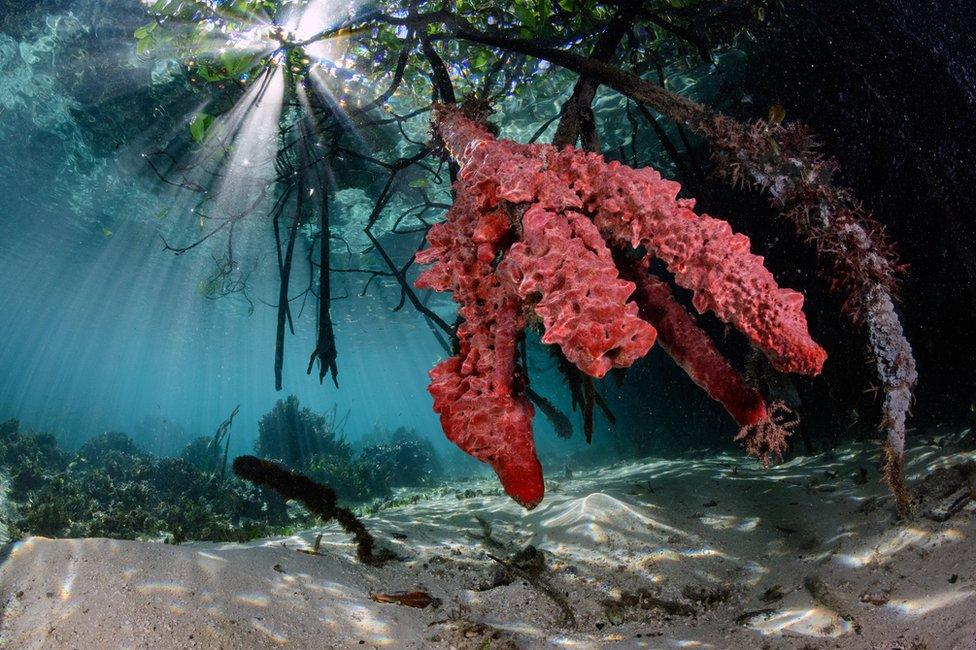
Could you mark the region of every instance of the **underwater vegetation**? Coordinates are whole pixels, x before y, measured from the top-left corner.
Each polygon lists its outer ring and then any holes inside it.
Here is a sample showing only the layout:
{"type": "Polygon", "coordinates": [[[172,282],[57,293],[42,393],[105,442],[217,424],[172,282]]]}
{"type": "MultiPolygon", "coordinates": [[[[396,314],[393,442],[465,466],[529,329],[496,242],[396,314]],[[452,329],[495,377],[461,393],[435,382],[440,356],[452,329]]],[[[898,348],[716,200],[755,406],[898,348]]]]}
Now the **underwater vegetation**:
{"type": "Polygon", "coordinates": [[[203,437],[197,438],[188,443],[179,453],[180,458],[189,462],[202,471],[210,473],[219,473],[221,480],[225,473],[228,456],[230,440],[230,434],[234,419],[238,415],[240,408],[239,404],[227,418],[218,427],[212,438],[203,437]]]}
{"type": "Polygon", "coordinates": [[[14,506],[11,521],[6,522],[11,535],[40,535],[50,537],[164,538],[174,544],[190,539],[224,541],[242,541],[273,534],[289,523],[288,517],[274,518],[279,509],[269,508],[265,497],[250,484],[236,480],[222,480],[218,473],[202,470],[183,458],[159,458],[140,450],[129,437],[121,433],[109,432],[88,440],[74,455],[60,450],[50,435],[21,432],[17,421],[13,420],[0,425],[0,469],[11,477],[7,496],[14,506]]]}
{"type": "MultiPolygon", "coordinates": [[[[279,534],[315,523],[316,519],[305,510],[288,508],[284,499],[272,490],[262,489],[227,472],[227,442],[236,409],[211,438],[195,438],[175,457],[158,457],[143,450],[126,434],[108,431],[85,442],[74,454],[61,449],[51,434],[22,432],[16,419],[0,424],[0,475],[9,476],[6,488],[12,507],[5,522],[11,536],[150,538],[176,543],[188,540],[242,541],[279,534]]],[[[291,396],[262,418],[257,448],[267,453],[314,441],[316,452],[287,458],[316,481],[333,484],[343,499],[357,505],[392,494],[395,487],[426,485],[439,470],[434,450],[413,431],[399,430],[355,453],[349,444],[334,437],[325,417],[299,405],[297,399],[291,396]]]]}
{"type": "Polygon", "coordinates": [[[407,487],[421,487],[438,483],[445,478],[443,466],[431,442],[413,429],[399,427],[392,431],[378,429],[365,439],[359,457],[367,459],[379,469],[380,481],[392,485],[407,487]]]}
{"type": "Polygon", "coordinates": [[[438,461],[432,445],[415,431],[402,428],[388,434],[378,433],[376,442],[365,445],[358,451],[342,437],[343,421],[338,421],[335,409],[327,417],[300,405],[296,396],[290,396],[277,402],[273,409],[260,419],[258,436],[254,449],[258,457],[280,463],[284,467],[304,475],[313,480],[332,486],[343,499],[360,501],[389,496],[393,486],[419,486],[430,482],[438,472],[438,461]]]}

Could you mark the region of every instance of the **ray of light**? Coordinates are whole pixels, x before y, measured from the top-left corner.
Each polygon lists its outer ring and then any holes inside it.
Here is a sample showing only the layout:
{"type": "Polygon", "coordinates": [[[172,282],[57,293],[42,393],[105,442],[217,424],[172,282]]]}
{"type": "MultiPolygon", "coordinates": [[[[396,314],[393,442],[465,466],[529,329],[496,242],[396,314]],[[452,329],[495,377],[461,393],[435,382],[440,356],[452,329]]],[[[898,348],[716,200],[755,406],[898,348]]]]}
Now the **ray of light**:
{"type": "Polygon", "coordinates": [[[273,163],[277,149],[278,128],[283,105],[284,91],[284,74],[280,66],[271,66],[248,90],[228,116],[226,125],[227,133],[234,133],[229,151],[222,164],[221,177],[216,186],[215,204],[219,214],[227,216],[239,214],[248,208],[274,177],[275,172],[273,163]]]}
{"type": "Polygon", "coordinates": [[[957,590],[934,594],[927,594],[921,598],[901,599],[894,600],[884,606],[895,611],[907,618],[917,618],[936,610],[954,605],[973,598],[976,592],[964,590],[957,590]]]}
{"type": "Polygon", "coordinates": [[[333,0],[310,0],[300,13],[295,12],[285,24],[295,35],[298,41],[306,41],[325,30],[328,26],[334,24],[341,14],[337,3],[333,0]]]}
{"type": "Polygon", "coordinates": [[[364,141],[349,116],[344,99],[336,99],[336,94],[332,87],[333,81],[320,65],[311,69],[308,75],[318,95],[343,126],[344,130],[355,138],[359,145],[365,146],[364,141]]]}

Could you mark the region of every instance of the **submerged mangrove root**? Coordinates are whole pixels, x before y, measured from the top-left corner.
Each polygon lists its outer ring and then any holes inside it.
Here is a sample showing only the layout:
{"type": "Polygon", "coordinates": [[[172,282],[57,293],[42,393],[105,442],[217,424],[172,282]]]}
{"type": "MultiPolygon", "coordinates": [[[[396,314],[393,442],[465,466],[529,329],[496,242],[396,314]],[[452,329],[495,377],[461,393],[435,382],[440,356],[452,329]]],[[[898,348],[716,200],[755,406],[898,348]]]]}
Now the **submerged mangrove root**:
{"type": "Polygon", "coordinates": [[[578,410],[581,412],[584,436],[587,443],[591,443],[594,430],[594,419],[597,407],[610,425],[616,424],[616,418],[603,396],[598,392],[592,378],[578,369],[563,353],[559,347],[550,347],[550,355],[556,360],[556,367],[568,388],[571,399],[571,405],[574,412],[578,410]]]}
{"type": "Polygon", "coordinates": [[[792,222],[800,235],[812,242],[825,265],[831,288],[843,299],[843,311],[854,323],[866,325],[871,353],[884,395],[880,428],[886,431],[884,476],[895,498],[899,514],[907,517],[909,506],[903,476],[906,419],[913,400],[913,390],[918,378],[913,353],[895,309],[893,297],[903,270],[880,225],[860,205],[849,191],[832,183],[837,164],[819,156],[806,127],[799,124],[781,125],[761,120],[746,126],[720,114],[698,124],[698,129],[713,144],[720,171],[734,183],[751,185],[765,190],[784,218],[792,222]]]}
{"type": "Polygon", "coordinates": [[[300,474],[294,473],[275,463],[252,456],[242,456],[235,459],[232,469],[237,476],[254,484],[272,489],[285,499],[299,501],[310,511],[326,522],[335,519],[345,531],[353,536],[357,544],[357,557],[362,563],[373,566],[378,566],[397,557],[387,549],[374,549],[375,541],[361,521],[349,510],[337,505],[337,495],[331,487],[316,482],[300,474]]]}
{"type": "Polygon", "coordinates": [[[654,326],[658,333],[658,342],[667,354],[711,397],[722,404],[742,428],[757,423],[767,418],[767,408],[762,396],[750,386],[741,373],[728,362],[696,320],[674,297],[667,283],[651,275],[643,262],[628,260],[626,252],[617,251],[616,257],[623,277],[637,285],[633,298],[638,307],[641,318],[654,326]]]}
{"type": "Polygon", "coordinates": [[[768,468],[773,458],[781,462],[788,447],[787,440],[793,432],[798,422],[795,414],[782,402],[767,404],[762,395],[748,384],[746,379],[721,353],[695,319],[674,297],[667,283],[651,275],[642,263],[629,260],[626,252],[617,250],[615,254],[622,277],[635,283],[636,289],[633,298],[639,308],[639,315],[657,329],[659,343],[664,351],[685,371],[692,380],[723,406],[741,427],[735,440],[741,442],[749,453],[757,457],[768,468]]]}
{"type": "Polygon", "coordinates": [[[539,409],[551,423],[557,436],[564,438],[570,438],[572,435],[572,425],[567,416],[558,409],[550,400],[527,387],[525,393],[529,400],[539,409]]]}
{"type": "MultiPolygon", "coordinates": [[[[319,379],[321,384],[329,372],[336,388],[338,388],[337,350],[331,313],[331,225],[329,201],[330,197],[329,177],[328,173],[322,173],[321,204],[319,228],[319,307],[317,317],[316,346],[310,356],[306,374],[311,374],[316,360],[319,365],[319,379]]],[[[308,139],[307,133],[303,139],[303,143],[307,147],[308,139]]]]}
{"type": "MultiPolygon", "coordinates": [[[[291,323],[288,293],[296,240],[301,224],[304,187],[304,171],[299,175],[295,214],[289,229],[288,239],[284,257],[281,257],[280,242],[277,248],[280,262],[279,271],[279,282],[274,373],[275,373],[275,388],[278,392],[283,388],[282,377],[284,358],[284,340],[286,323],[291,323]]],[[[276,218],[274,222],[277,236],[278,223],[276,218]]]]}

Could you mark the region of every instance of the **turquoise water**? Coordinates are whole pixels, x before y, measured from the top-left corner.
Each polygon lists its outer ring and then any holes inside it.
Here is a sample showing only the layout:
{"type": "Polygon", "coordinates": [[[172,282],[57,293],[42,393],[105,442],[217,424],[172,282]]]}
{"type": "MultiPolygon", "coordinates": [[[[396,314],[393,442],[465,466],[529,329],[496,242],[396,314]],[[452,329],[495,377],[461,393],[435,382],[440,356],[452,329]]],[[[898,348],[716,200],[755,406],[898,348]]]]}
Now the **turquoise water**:
{"type": "MultiPolygon", "coordinates": [[[[52,434],[68,465],[87,441],[118,431],[155,458],[178,457],[193,440],[211,437],[238,406],[228,437],[219,438],[228,459],[255,451],[261,418],[289,396],[326,418],[328,430],[353,450],[391,441],[399,429],[437,454],[437,483],[491,472],[447,442],[427,391],[429,369],[449,355],[446,335],[401,292],[396,273],[410,286],[420,270],[409,260],[452,201],[447,164],[433,155],[399,173],[386,206],[369,225],[374,205],[385,197],[386,163],[412,156],[428,145],[431,81],[420,49],[403,28],[356,32],[296,49],[295,43],[341,21],[347,8],[327,3],[283,3],[277,16],[261,12],[199,41],[195,57],[153,39],[194,30],[207,19],[147,21],[146,8],[138,3],[70,0],[44,3],[0,2],[0,418],[19,420],[19,432],[52,434]],[[302,186],[307,214],[296,236],[280,390],[275,385],[280,255],[284,255],[294,195],[283,193],[297,174],[287,143],[309,111],[319,117],[333,110],[342,117],[321,130],[325,139],[341,127],[346,150],[330,170],[331,315],[337,352],[338,387],[306,372],[318,324],[318,179],[302,186]],[[415,46],[400,85],[364,118],[355,111],[390,85],[400,42],[415,46]],[[254,47],[267,68],[235,67],[237,47],[254,47]],[[276,251],[272,216],[282,204],[282,242],[276,251]]],[[[806,120],[824,132],[824,148],[848,165],[839,177],[874,209],[911,268],[900,309],[923,374],[915,413],[921,423],[951,424],[971,419],[969,389],[953,387],[972,350],[954,328],[973,299],[966,263],[969,248],[963,171],[954,168],[956,137],[936,145],[920,130],[914,91],[897,107],[883,78],[874,87],[878,100],[849,99],[863,84],[846,78],[839,90],[825,81],[861,21],[853,16],[838,47],[821,57],[784,46],[817,12],[799,9],[793,14],[735,16],[726,28],[708,23],[709,46],[641,27],[620,45],[620,59],[649,81],[739,119],[806,120]],[[886,147],[906,151],[905,141],[916,143],[923,177],[959,179],[941,194],[927,185],[907,199],[904,167],[882,158],[886,147]],[[918,203],[933,205],[941,227],[919,234],[918,203]],[[819,84],[831,90],[822,111],[813,107],[819,84]],[[874,119],[887,110],[891,123],[874,119]]],[[[683,194],[747,234],[781,284],[804,292],[811,331],[831,356],[820,379],[774,377],[756,365],[744,339],[709,315],[700,322],[736,366],[771,399],[790,401],[805,423],[793,451],[823,450],[848,437],[875,438],[881,404],[872,365],[861,362],[867,335],[851,324],[812,250],[759,194],[733,189],[713,172],[709,147],[700,137],[602,86],[592,99],[599,148],[606,158],[654,168],[684,184],[683,194]]],[[[631,368],[598,381],[592,444],[586,442],[582,414],[554,357],[535,331],[527,335],[524,358],[533,389],[573,423],[570,439],[559,438],[552,420],[536,409],[535,440],[548,477],[653,454],[734,452],[737,425],[657,347],[631,368]]],[[[523,143],[550,141],[577,75],[545,62],[521,58],[493,70],[491,50],[452,50],[435,38],[458,94],[495,83],[491,100],[500,136],[523,143]]],[[[942,46],[926,64],[946,73],[946,97],[972,74],[964,54],[951,66],[942,46]]],[[[457,321],[451,295],[417,290],[416,300],[450,327],[457,321]]],[[[476,20],[531,21],[521,2],[517,11],[485,6],[476,20]]],[[[550,41],[561,46],[594,40],[583,32],[550,41]]],[[[889,28],[905,29],[909,9],[898,6],[889,28]]],[[[939,29],[926,24],[918,43],[942,40],[939,29]]],[[[553,35],[535,23],[520,35],[553,35]]],[[[835,37],[826,24],[809,39],[835,37]]],[[[969,91],[947,113],[973,101],[969,91]]],[[[879,47],[877,56],[911,56],[879,47]]]]}
{"type": "MultiPolygon", "coordinates": [[[[316,410],[349,412],[345,435],[354,441],[379,429],[414,428],[430,438],[440,452],[472,469],[441,434],[426,388],[426,371],[446,354],[421,317],[409,307],[393,312],[400,292],[393,283],[379,279],[362,297],[363,276],[340,275],[335,279],[333,315],[339,353],[339,389],[305,375],[308,355],[314,347],[315,297],[296,300],[295,335],[287,337],[283,393],[274,391],[275,272],[268,224],[255,218],[238,238],[238,262],[247,278],[248,295],[209,300],[200,291],[225,243],[219,238],[182,256],[164,250],[163,241],[192,241],[198,230],[190,213],[196,197],[160,182],[141,156],[162,146],[181,128],[199,98],[180,96],[179,83],[166,81],[170,63],[135,58],[127,25],[141,17],[130,9],[115,26],[84,2],[55,13],[29,11],[0,38],[0,212],[0,257],[3,261],[0,360],[0,412],[38,430],[52,432],[70,448],[103,431],[124,431],[155,452],[174,454],[192,437],[210,434],[237,404],[242,408],[231,441],[232,454],[248,452],[256,435],[256,421],[281,397],[291,393],[316,410]]],[[[343,263],[356,267],[369,241],[358,231],[370,209],[377,189],[366,184],[341,190],[336,197],[337,213],[352,248],[335,247],[343,263]]],[[[569,400],[545,352],[534,345],[530,351],[541,392],[569,412],[569,400]]],[[[557,104],[555,97],[502,123],[504,132],[517,138],[537,129],[537,115],[557,104]]],[[[563,457],[581,449],[582,441],[556,441],[546,420],[537,421],[540,445],[563,457]]],[[[622,393],[606,381],[609,400],[630,399],[648,405],[661,393],[638,388],[622,393]]],[[[449,297],[429,297],[446,315],[452,310],[449,297]]],[[[292,295],[301,292],[307,270],[294,278],[292,295]]],[[[396,243],[401,261],[410,253],[396,243]]],[[[600,98],[612,111],[614,98],[600,98]]],[[[597,435],[597,446],[612,443],[597,435]]]]}
{"type": "MultiPolygon", "coordinates": [[[[199,286],[211,275],[223,241],[180,256],[164,250],[163,240],[190,241],[198,231],[189,212],[196,197],[161,183],[142,158],[184,127],[188,102],[170,85],[153,86],[167,66],[133,56],[129,24],[141,18],[136,10],[121,11],[119,24],[109,26],[92,5],[81,3],[58,12],[28,11],[0,39],[0,251],[2,262],[0,324],[0,413],[33,429],[52,433],[69,449],[104,431],[123,431],[151,451],[175,455],[193,436],[210,435],[237,404],[241,408],[231,438],[231,455],[251,451],[260,417],[285,395],[293,394],[316,411],[349,413],[344,435],[353,441],[379,430],[408,427],[422,432],[444,455],[463,464],[465,458],[443,439],[426,390],[426,372],[445,352],[414,310],[392,311],[400,294],[390,282],[376,281],[362,297],[363,277],[338,276],[333,311],[339,355],[339,389],[304,373],[314,343],[316,299],[296,300],[295,335],[287,337],[282,392],[275,391],[273,369],[277,289],[269,225],[256,219],[239,238],[237,255],[248,278],[248,299],[235,295],[218,300],[206,299],[199,286]]],[[[355,266],[365,238],[355,229],[371,206],[372,187],[344,189],[336,201],[346,213],[355,266]]],[[[300,293],[307,271],[295,274],[293,295],[300,293]]],[[[449,310],[450,300],[435,298],[449,310]]]]}

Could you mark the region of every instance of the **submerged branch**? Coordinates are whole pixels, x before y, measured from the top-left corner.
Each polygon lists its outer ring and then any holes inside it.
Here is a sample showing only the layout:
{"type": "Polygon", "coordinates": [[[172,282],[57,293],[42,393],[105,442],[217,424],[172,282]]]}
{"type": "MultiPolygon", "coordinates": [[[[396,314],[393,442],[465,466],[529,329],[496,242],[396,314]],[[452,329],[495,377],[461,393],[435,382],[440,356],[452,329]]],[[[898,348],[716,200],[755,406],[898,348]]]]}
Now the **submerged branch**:
{"type": "MultiPolygon", "coordinates": [[[[285,327],[289,314],[289,302],[288,293],[294,250],[302,215],[304,188],[304,170],[300,170],[298,184],[295,213],[291,223],[286,251],[280,269],[280,274],[275,355],[275,387],[278,391],[282,390],[282,375],[284,356],[284,345],[285,327]]],[[[294,335],[294,328],[292,324],[291,329],[294,335]]]]}
{"type": "Polygon", "coordinates": [[[380,566],[391,559],[395,559],[395,555],[387,549],[375,550],[375,540],[362,523],[350,510],[337,505],[337,495],[330,486],[318,483],[300,474],[294,473],[275,463],[252,456],[242,456],[235,459],[233,466],[234,473],[239,477],[256,485],[270,488],[287,500],[296,500],[302,503],[309,511],[318,516],[325,522],[335,519],[345,531],[353,536],[357,545],[357,557],[365,565],[380,566]]]}

